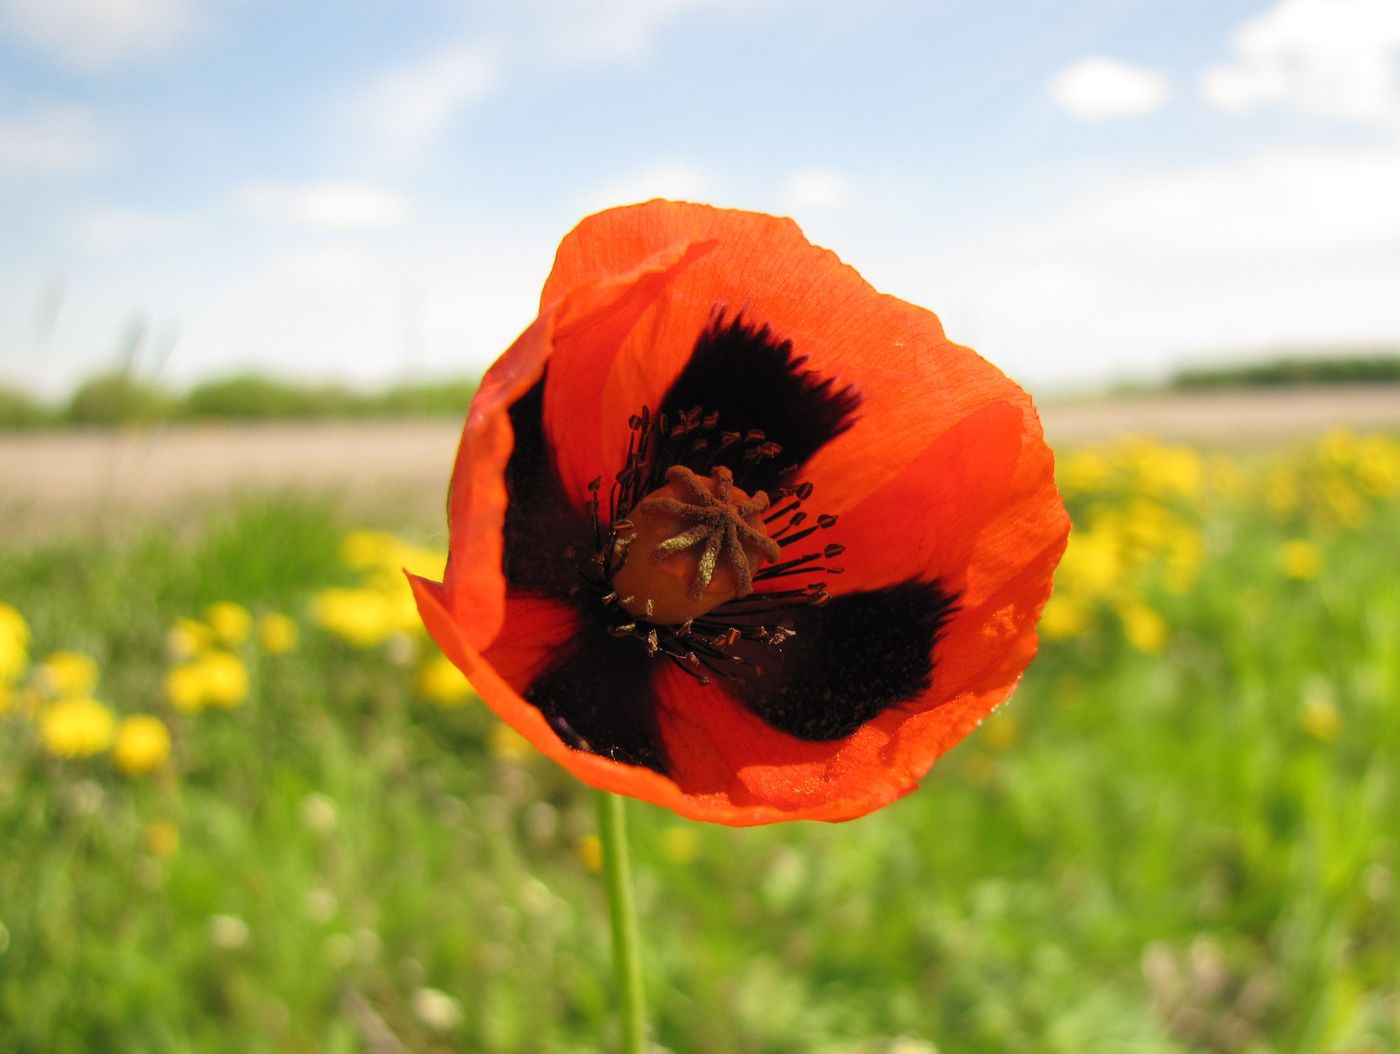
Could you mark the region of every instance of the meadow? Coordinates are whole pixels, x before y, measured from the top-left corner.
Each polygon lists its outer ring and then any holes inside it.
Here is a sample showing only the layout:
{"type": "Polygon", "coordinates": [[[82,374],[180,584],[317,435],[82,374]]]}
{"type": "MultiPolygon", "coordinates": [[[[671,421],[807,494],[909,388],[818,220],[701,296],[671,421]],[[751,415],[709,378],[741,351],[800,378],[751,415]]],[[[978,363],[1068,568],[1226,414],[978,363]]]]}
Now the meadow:
{"type": "MultiPolygon", "coordinates": [[[[690,823],[643,803],[628,803],[655,1038],[675,1054],[1183,1054],[1187,1052],[1397,1052],[1400,1038],[1400,441],[1339,432],[1285,449],[1225,453],[1132,439],[1063,453],[1058,473],[1077,528],[1042,625],[1043,647],[1013,701],[936,766],[918,792],[859,822],[736,830],[690,823]]],[[[240,497],[188,528],[59,533],[5,544],[0,570],[0,1052],[367,1051],[585,1052],[607,1049],[615,1033],[607,925],[590,791],[538,756],[485,709],[421,634],[399,568],[440,571],[440,527],[363,530],[330,502],[276,494],[240,497]]]]}

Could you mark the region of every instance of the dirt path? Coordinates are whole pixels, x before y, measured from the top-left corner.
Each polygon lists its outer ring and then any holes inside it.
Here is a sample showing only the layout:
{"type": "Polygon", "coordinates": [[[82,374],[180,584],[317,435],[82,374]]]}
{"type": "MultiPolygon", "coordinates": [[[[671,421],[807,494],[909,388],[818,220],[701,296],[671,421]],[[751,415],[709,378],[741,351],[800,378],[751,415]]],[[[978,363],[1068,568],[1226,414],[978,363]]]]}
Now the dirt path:
{"type": "MultiPolygon", "coordinates": [[[[377,422],[167,427],[138,431],[70,431],[33,435],[0,435],[0,532],[81,529],[143,513],[169,517],[235,492],[280,488],[332,495],[357,512],[392,522],[438,523],[460,424],[447,421],[377,422]]],[[[1053,444],[1073,445],[1130,433],[1216,444],[1264,444],[1347,425],[1357,429],[1400,428],[1400,386],[1190,395],[1172,395],[1048,404],[1042,409],[1047,434],[1053,444]]]]}

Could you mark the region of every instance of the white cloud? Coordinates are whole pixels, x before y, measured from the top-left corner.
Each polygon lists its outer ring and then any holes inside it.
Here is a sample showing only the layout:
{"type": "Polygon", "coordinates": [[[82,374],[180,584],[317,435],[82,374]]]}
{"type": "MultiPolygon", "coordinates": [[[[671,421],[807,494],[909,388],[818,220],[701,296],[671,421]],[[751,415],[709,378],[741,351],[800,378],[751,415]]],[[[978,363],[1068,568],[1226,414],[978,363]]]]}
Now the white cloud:
{"type": "Polygon", "coordinates": [[[807,169],[794,172],[783,182],[783,197],[787,208],[793,211],[800,212],[838,208],[848,200],[849,190],[846,178],[838,172],[826,169],[807,169]]]}
{"type": "MultiPolygon", "coordinates": [[[[573,60],[632,60],[648,54],[656,37],[672,22],[690,12],[707,6],[707,0],[560,0],[535,0],[526,7],[532,14],[533,30],[543,38],[545,50],[556,56],[573,60]]],[[[708,6],[714,6],[713,0],[708,0],[708,6]]]]}
{"type": "Polygon", "coordinates": [[[0,175],[52,175],[84,171],[101,164],[106,152],[103,138],[91,116],[85,110],[63,106],[47,106],[18,117],[0,117],[0,175]]]}
{"type": "Polygon", "coordinates": [[[939,310],[953,338],[970,343],[1018,377],[1036,384],[1153,373],[1184,353],[1330,342],[1340,344],[1400,339],[1400,194],[1400,148],[1347,151],[1270,151],[1236,162],[1151,174],[1087,189],[1080,199],[1052,216],[1009,227],[947,248],[918,271],[892,261],[887,276],[872,268],[870,277],[895,292],[939,310]]]}
{"type": "Polygon", "coordinates": [[[1052,101],[1082,120],[1097,121],[1144,115],[1160,108],[1170,99],[1171,90],[1167,77],[1154,71],[1130,66],[1116,60],[1100,56],[1090,56],[1077,62],[1055,75],[1050,82],[1049,91],[1052,101]]]}
{"type": "Polygon", "coordinates": [[[367,184],[325,182],[301,186],[258,184],[243,189],[238,196],[243,210],[257,217],[320,230],[359,230],[397,226],[407,218],[410,210],[407,200],[397,192],[367,184]]]}
{"type": "Polygon", "coordinates": [[[580,200],[583,211],[590,211],[649,200],[653,198],[666,198],[676,200],[705,200],[712,196],[712,183],[704,172],[692,164],[676,160],[659,160],[636,170],[624,173],[584,193],[580,200]]]}
{"type": "Polygon", "coordinates": [[[359,94],[353,106],[358,117],[383,147],[402,158],[423,152],[447,131],[453,119],[465,107],[490,95],[500,83],[500,61],[490,49],[479,43],[461,43],[378,74],[359,94]]]}
{"type": "Polygon", "coordinates": [[[171,241],[185,231],[188,225],[186,219],[125,208],[103,206],[91,209],[76,216],[68,225],[69,238],[81,249],[101,253],[121,253],[171,241]]]}
{"type": "Polygon", "coordinates": [[[186,41],[198,28],[200,19],[193,0],[4,0],[0,10],[0,24],[10,34],[69,67],[89,71],[164,55],[186,41]]]}
{"type": "Polygon", "coordinates": [[[1380,123],[1400,122],[1400,3],[1395,0],[1281,0],[1275,6],[1240,26],[1233,35],[1235,62],[1205,71],[1199,85],[1207,102],[1230,112],[1245,113],[1269,106],[1280,106],[1331,119],[1380,123]]]}

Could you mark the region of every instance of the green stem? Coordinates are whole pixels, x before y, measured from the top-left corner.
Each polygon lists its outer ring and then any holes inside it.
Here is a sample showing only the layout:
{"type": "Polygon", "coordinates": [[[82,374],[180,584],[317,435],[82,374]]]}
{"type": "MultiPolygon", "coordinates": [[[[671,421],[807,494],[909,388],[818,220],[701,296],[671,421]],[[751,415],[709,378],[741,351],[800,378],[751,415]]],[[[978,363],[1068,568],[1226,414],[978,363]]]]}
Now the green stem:
{"type": "Polygon", "coordinates": [[[609,906],[616,978],[620,999],[622,1019],[622,1054],[646,1054],[646,1018],[637,924],[626,836],[624,798],[606,791],[598,791],[598,826],[609,906]]]}

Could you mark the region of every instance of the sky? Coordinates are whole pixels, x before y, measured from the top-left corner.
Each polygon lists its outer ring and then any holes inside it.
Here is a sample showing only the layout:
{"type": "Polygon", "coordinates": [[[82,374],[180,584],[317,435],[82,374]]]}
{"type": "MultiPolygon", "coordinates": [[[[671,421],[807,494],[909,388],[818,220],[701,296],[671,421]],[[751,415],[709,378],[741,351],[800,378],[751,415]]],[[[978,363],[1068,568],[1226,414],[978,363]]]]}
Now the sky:
{"type": "Polygon", "coordinates": [[[530,321],[559,239],[587,212],[661,195],[790,215],[883,290],[935,310],[949,332],[1038,392],[1157,377],[1176,367],[1322,345],[1345,350],[1400,343],[1400,0],[592,0],[401,0],[0,0],[0,380],[56,399],[82,377],[133,356],[143,374],[177,386],[248,369],[363,385],[480,373],[530,321]]]}

